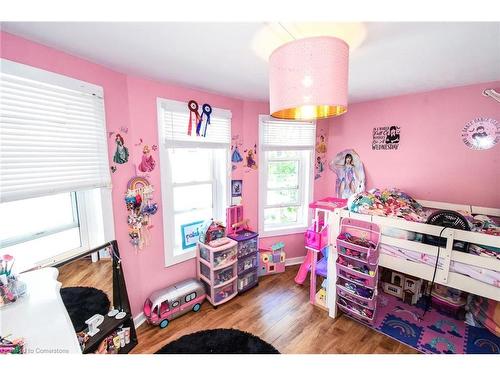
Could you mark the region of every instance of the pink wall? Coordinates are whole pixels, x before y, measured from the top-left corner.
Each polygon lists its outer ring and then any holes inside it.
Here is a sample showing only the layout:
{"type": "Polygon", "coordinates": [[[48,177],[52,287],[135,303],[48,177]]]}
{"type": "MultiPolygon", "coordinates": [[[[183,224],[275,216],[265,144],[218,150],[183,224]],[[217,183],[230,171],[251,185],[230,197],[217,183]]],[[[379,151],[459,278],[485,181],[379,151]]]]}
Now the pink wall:
{"type": "MultiPolygon", "coordinates": [[[[375,187],[397,187],[419,199],[468,204],[489,207],[500,207],[500,145],[485,151],[475,151],[466,147],[460,138],[461,131],[466,123],[478,117],[491,117],[500,121],[500,104],[482,95],[484,88],[500,88],[500,81],[440,90],[349,105],[348,113],[338,118],[330,119],[328,160],[332,159],[336,153],[350,147],[358,153],[364,164],[367,177],[367,189],[375,187]],[[401,126],[401,137],[400,148],[396,151],[371,149],[372,133],[373,127],[396,125],[401,126]]],[[[334,192],[335,174],[328,170],[327,175],[330,192],[334,192]]]]}
{"type": "MultiPolygon", "coordinates": [[[[258,115],[268,113],[268,103],[244,101],[201,91],[122,74],[107,68],[10,34],[1,32],[1,57],[96,84],[104,88],[107,127],[107,131],[120,132],[130,153],[129,163],[118,165],[116,172],[112,174],[113,192],[113,209],[115,220],[115,235],[120,247],[132,311],[135,316],[141,311],[143,302],[152,291],[188,277],[195,276],[195,263],[193,259],[168,268],[164,268],[164,250],[161,208],[153,219],[152,238],[151,245],[137,254],[129,243],[126,221],[127,213],[123,202],[123,198],[128,180],[135,175],[134,163],[139,164],[143,146],[137,146],[141,137],[144,143],[149,145],[158,144],[156,97],[186,101],[193,98],[200,102],[208,102],[217,107],[232,110],[232,134],[238,137],[243,144],[241,149],[253,147],[258,141],[258,115]],[[125,133],[122,128],[129,129],[125,133]]],[[[258,171],[239,166],[233,173],[233,179],[243,179],[243,196],[245,208],[245,215],[249,218],[252,229],[258,229],[258,171]]],[[[303,236],[299,234],[268,239],[268,243],[282,241],[286,242],[288,257],[304,256],[303,236]]],[[[159,156],[157,151],[152,153],[159,165],[148,175],[155,188],[155,198],[161,206],[161,193],[159,156]]],[[[110,160],[115,150],[113,138],[108,139],[110,160]]]]}

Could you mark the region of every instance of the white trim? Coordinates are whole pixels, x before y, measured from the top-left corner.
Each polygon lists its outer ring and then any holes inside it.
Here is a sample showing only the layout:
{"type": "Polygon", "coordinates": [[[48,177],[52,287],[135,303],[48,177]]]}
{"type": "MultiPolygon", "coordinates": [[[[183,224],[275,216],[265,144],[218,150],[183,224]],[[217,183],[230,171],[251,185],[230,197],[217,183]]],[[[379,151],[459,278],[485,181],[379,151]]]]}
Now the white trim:
{"type": "Polygon", "coordinates": [[[133,318],[134,325],[137,330],[140,326],[146,322],[146,317],[144,313],[142,312],[141,312],[133,318]]]}
{"type": "Polygon", "coordinates": [[[305,256],[299,256],[301,257],[287,258],[285,260],[285,266],[291,266],[301,264],[304,262],[305,256]]]}
{"type": "Polygon", "coordinates": [[[305,232],[308,228],[308,226],[293,226],[291,227],[282,227],[278,229],[265,231],[263,229],[259,229],[259,237],[262,238],[272,237],[285,235],[298,234],[305,233],[305,232]]]}
{"type": "MultiPolygon", "coordinates": [[[[220,208],[217,212],[214,212],[214,217],[223,218],[225,207],[228,206],[231,198],[230,189],[231,164],[229,152],[230,151],[231,127],[230,128],[228,144],[183,141],[173,142],[164,142],[163,125],[163,111],[167,109],[173,110],[182,108],[183,111],[187,111],[187,103],[179,102],[157,97],[157,122],[159,143],[160,166],[163,167],[160,174],[162,197],[163,231],[164,241],[164,266],[167,267],[187,261],[196,257],[195,247],[179,255],[174,255],[175,239],[175,229],[173,199],[171,195],[173,185],[171,169],[167,167],[171,164],[169,157],[168,149],[177,148],[205,148],[225,150],[226,166],[226,171],[214,170],[220,166],[214,166],[213,173],[217,175],[224,173],[226,177],[225,198],[224,208],[220,208]]],[[[213,202],[216,201],[217,194],[221,192],[220,182],[214,177],[211,181],[214,185],[212,189],[213,195],[213,202]]],[[[231,111],[221,109],[213,108],[213,115],[231,119],[231,111]]]]}

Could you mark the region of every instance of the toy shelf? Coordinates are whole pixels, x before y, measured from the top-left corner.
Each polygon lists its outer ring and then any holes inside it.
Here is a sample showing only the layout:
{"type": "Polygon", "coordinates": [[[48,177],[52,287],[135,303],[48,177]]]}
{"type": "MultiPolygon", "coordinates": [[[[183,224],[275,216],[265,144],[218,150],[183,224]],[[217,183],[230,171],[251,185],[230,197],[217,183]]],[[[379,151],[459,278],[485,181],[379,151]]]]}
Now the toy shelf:
{"type": "Polygon", "coordinates": [[[378,261],[378,246],[380,242],[380,228],[375,224],[348,218],[344,218],[341,223],[340,233],[337,239],[338,257],[336,263],[337,275],[336,288],[338,308],[349,316],[366,323],[370,324],[375,320],[377,305],[378,261]]]}
{"type": "Polygon", "coordinates": [[[237,282],[238,278],[237,269],[237,247],[238,243],[228,238],[228,242],[223,245],[217,247],[213,247],[198,241],[197,250],[197,270],[198,278],[204,285],[207,292],[207,300],[214,306],[222,304],[233,298],[237,293],[237,282]]]}

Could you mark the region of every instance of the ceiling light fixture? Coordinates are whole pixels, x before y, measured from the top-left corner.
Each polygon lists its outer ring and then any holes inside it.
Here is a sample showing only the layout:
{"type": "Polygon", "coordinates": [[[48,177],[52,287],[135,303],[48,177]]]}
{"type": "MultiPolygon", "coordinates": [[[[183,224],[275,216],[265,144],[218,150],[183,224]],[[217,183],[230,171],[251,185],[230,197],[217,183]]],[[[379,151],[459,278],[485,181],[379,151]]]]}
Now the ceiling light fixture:
{"type": "Polygon", "coordinates": [[[346,42],[339,38],[328,36],[320,36],[294,40],[279,47],[271,54],[269,61],[269,83],[271,116],[281,119],[296,120],[313,120],[341,115],[347,111],[349,46],[346,42]]]}

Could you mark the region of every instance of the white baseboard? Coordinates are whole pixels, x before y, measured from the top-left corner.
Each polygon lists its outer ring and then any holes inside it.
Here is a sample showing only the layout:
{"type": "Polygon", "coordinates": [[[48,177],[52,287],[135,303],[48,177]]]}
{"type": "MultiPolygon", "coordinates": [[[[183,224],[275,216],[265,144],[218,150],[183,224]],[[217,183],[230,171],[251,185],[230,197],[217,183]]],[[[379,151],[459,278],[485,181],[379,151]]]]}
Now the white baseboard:
{"type": "Polygon", "coordinates": [[[135,328],[137,329],[138,328],[146,321],[146,318],[143,312],[141,312],[141,313],[134,317],[133,319],[135,328]]]}
{"type": "Polygon", "coordinates": [[[289,266],[293,265],[302,264],[305,258],[305,256],[300,256],[302,257],[287,258],[285,261],[285,266],[289,266]]]}

